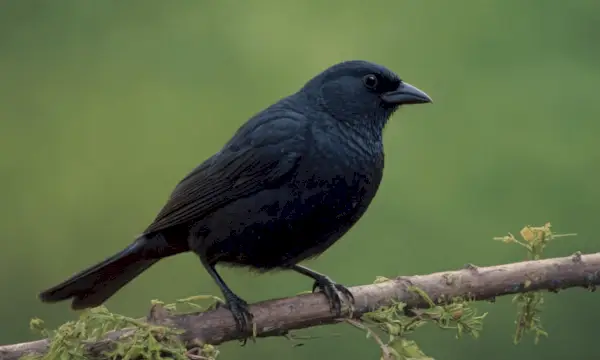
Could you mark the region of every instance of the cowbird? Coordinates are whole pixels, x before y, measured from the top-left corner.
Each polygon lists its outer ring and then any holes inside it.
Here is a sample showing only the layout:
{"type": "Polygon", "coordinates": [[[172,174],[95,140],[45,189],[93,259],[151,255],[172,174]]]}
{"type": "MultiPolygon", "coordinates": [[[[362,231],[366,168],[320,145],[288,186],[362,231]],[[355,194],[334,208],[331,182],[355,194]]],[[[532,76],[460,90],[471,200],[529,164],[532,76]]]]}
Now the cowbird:
{"type": "Polygon", "coordinates": [[[216,264],[250,268],[262,272],[273,270],[292,270],[314,280],[313,291],[320,289],[329,301],[333,314],[341,315],[342,294],[352,302],[352,295],[347,289],[327,276],[298,264],[322,253],[344,235],[364,214],[376,194],[382,178],[384,163],[382,132],[387,121],[401,105],[428,103],[432,101],[426,93],[403,81],[391,70],[371,62],[355,60],[335,64],[312,78],[298,91],[281,99],[249,119],[221,149],[194,169],[176,185],[168,200],[155,219],[139,237],[123,250],[40,294],[42,302],[55,302],[70,299],[73,310],[99,306],[126,284],[161,259],[188,251],[193,251],[224,294],[225,305],[232,314],[239,331],[249,334],[252,318],[247,303],[229,288],[216,270],[216,264]]]}

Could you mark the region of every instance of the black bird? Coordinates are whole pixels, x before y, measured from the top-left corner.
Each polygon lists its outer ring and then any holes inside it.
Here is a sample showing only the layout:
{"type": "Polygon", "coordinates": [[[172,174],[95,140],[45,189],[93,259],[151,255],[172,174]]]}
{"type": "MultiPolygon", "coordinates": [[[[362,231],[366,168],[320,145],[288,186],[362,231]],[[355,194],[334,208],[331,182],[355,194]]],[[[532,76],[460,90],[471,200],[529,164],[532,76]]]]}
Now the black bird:
{"type": "Polygon", "coordinates": [[[348,231],[363,215],[377,192],[382,177],[384,162],[382,131],[390,116],[402,105],[432,102],[427,94],[402,80],[393,72],[382,66],[366,61],[347,61],[332,66],[310,80],[297,92],[280,100],[247,121],[221,149],[189,173],[175,188],[165,205],[141,236],[124,250],[40,294],[41,301],[56,302],[72,298],[72,309],[83,309],[100,305],[126,284],[161,259],[190,250],[198,255],[202,264],[220,288],[239,330],[248,335],[252,319],[247,304],[228,287],[215,268],[216,264],[247,267],[263,272],[280,269],[293,270],[314,280],[313,292],[318,287],[328,299],[333,312],[341,316],[341,293],[353,300],[349,291],[326,276],[297,264],[303,260],[320,255],[348,231]]]}

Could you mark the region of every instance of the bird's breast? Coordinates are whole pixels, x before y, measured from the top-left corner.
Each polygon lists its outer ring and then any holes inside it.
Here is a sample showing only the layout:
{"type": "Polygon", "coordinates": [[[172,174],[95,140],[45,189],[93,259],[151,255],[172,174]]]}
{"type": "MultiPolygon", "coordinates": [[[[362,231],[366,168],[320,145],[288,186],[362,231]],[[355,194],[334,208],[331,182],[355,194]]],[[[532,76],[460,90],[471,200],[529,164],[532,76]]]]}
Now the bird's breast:
{"type": "Polygon", "coordinates": [[[314,206],[326,207],[341,216],[350,215],[354,212],[361,212],[361,208],[368,206],[377,191],[382,178],[383,166],[383,156],[379,154],[370,154],[344,149],[347,144],[334,149],[315,148],[311,155],[303,160],[299,166],[296,178],[293,186],[305,197],[315,198],[310,202],[314,206]]]}

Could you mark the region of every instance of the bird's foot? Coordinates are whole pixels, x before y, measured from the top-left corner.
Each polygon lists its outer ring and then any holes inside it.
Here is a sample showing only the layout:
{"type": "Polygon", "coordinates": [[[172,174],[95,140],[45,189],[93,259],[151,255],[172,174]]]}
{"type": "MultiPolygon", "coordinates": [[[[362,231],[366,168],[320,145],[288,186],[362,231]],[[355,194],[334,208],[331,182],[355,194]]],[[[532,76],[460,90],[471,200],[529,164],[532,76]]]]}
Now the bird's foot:
{"type": "Polygon", "coordinates": [[[324,275],[315,280],[312,291],[315,292],[315,290],[320,289],[324,294],[328,300],[330,307],[332,311],[336,316],[340,317],[341,315],[342,300],[340,296],[340,293],[350,300],[351,306],[354,302],[354,297],[352,293],[344,286],[335,282],[330,278],[324,275]]]}
{"type": "Polygon", "coordinates": [[[249,309],[247,302],[233,294],[225,296],[226,303],[217,302],[216,307],[217,309],[223,307],[230,311],[236,323],[237,330],[245,336],[241,341],[243,347],[246,343],[248,337],[252,337],[254,341],[253,330],[253,316],[249,309]]]}

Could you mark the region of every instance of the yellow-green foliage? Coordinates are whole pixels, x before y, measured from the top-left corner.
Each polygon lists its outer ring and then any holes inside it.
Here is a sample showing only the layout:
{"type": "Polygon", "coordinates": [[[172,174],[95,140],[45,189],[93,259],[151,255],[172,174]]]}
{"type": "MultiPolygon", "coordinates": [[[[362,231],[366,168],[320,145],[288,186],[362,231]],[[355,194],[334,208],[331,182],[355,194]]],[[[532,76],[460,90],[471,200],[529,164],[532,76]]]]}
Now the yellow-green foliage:
{"type": "MultiPolygon", "coordinates": [[[[210,345],[205,345],[200,348],[188,350],[178,337],[181,331],[163,326],[153,325],[140,320],[109,312],[106,307],[102,306],[84,311],[77,321],[71,321],[64,324],[55,330],[49,330],[44,327],[44,322],[40,319],[33,319],[30,326],[51,341],[48,352],[43,355],[27,355],[25,360],[88,360],[90,355],[86,348],[86,343],[97,341],[103,338],[108,332],[123,330],[125,335],[118,339],[110,351],[100,354],[94,354],[106,359],[120,359],[124,360],[141,359],[155,360],[164,359],[187,360],[196,353],[204,359],[213,360],[217,357],[218,353],[217,349],[210,345]]],[[[175,310],[177,304],[169,304],[164,307],[175,310]]],[[[193,304],[187,298],[177,303],[193,304]]]]}
{"type": "MultiPolygon", "coordinates": [[[[518,310],[514,340],[515,344],[519,343],[525,333],[534,333],[534,341],[537,345],[541,336],[548,336],[548,333],[543,329],[540,316],[541,310],[541,306],[544,301],[543,295],[541,291],[532,291],[534,292],[520,293],[514,296],[513,302],[517,304],[518,310]]],[[[522,240],[518,240],[513,234],[509,233],[507,236],[493,238],[506,243],[515,243],[527,249],[527,256],[529,260],[536,260],[541,259],[545,248],[550,241],[559,237],[572,236],[577,234],[554,234],[551,230],[551,224],[548,223],[541,227],[525,226],[520,232],[522,240]]],[[[530,284],[526,281],[525,288],[530,284]]]]}
{"type": "MultiPolygon", "coordinates": [[[[110,359],[141,359],[156,360],[166,358],[179,360],[196,359],[215,360],[219,352],[214,346],[206,345],[189,350],[179,339],[180,331],[163,326],[153,325],[146,322],[110,312],[102,306],[84,312],[77,321],[67,322],[54,331],[46,329],[42,320],[34,318],[31,322],[31,327],[50,340],[49,351],[43,355],[26,355],[25,360],[87,360],[90,355],[86,348],[86,343],[101,340],[109,331],[124,331],[125,336],[120,337],[109,352],[95,355],[110,359]]],[[[365,331],[368,337],[374,338],[381,348],[383,360],[395,359],[402,360],[431,360],[409,336],[417,329],[429,323],[444,329],[455,329],[457,339],[466,334],[477,338],[482,330],[483,320],[487,314],[478,315],[470,299],[460,298],[448,299],[437,304],[423,291],[415,287],[408,288],[419,295],[429,304],[429,308],[411,310],[412,314],[408,316],[405,311],[406,303],[396,302],[363,315],[360,320],[346,319],[348,323],[365,331]],[[387,333],[388,341],[383,341],[378,333],[387,333]]],[[[541,336],[548,336],[542,327],[540,313],[544,298],[541,291],[517,294],[512,300],[518,305],[517,328],[513,342],[518,343],[525,333],[534,333],[536,344],[541,336]]],[[[550,229],[549,223],[541,227],[526,226],[520,231],[521,241],[511,234],[493,239],[509,243],[515,243],[527,248],[528,259],[536,260],[541,258],[545,247],[553,239],[574,234],[554,234],[550,229]]],[[[155,300],[152,304],[159,304],[166,310],[172,313],[182,313],[185,306],[186,310],[199,311],[214,308],[215,304],[223,302],[219,297],[206,295],[201,295],[179,300],[169,305],[155,300]],[[208,307],[202,306],[196,302],[207,300],[213,301],[208,307]]],[[[384,277],[377,277],[375,283],[390,280],[384,277]]]]}
{"type": "MultiPolygon", "coordinates": [[[[350,321],[351,324],[366,331],[368,337],[374,336],[382,349],[382,359],[394,358],[401,360],[417,359],[426,360],[431,359],[419,347],[414,341],[406,338],[418,328],[428,323],[432,323],[443,329],[456,329],[458,339],[464,334],[470,335],[477,339],[482,328],[483,320],[487,314],[478,315],[471,302],[467,299],[457,298],[443,304],[435,304],[423,290],[411,286],[410,290],[418,293],[431,306],[427,310],[411,310],[417,316],[406,316],[405,311],[406,304],[401,302],[395,302],[390,306],[386,306],[364,315],[361,322],[350,321]],[[369,325],[374,325],[389,336],[389,340],[384,343],[369,325]]],[[[548,336],[542,327],[540,315],[543,298],[541,291],[516,294],[512,301],[518,305],[517,327],[514,339],[515,344],[519,342],[524,334],[530,332],[534,334],[536,345],[541,336],[548,336]]],[[[540,259],[549,241],[559,237],[570,236],[575,234],[555,234],[550,230],[552,224],[548,223],[541,227],[526,226],[520,231],[522,242],[510,233],[509,236],[493,238],[508,243],[516,243],[526,248],[528,253],[528,259],[533,260],[540,259]]],[[[378,277],[374,283],[390,280],[383,277],[378,277]]]]}
{"type": "MultiPolygon", "coordinates": [[[[416,316],[406,316],[405,311],[406,304],[401,302],[395,302],[391,305],[382,307],[372,312],[364,314],[361,319],[363,323],[361,327],[367,331],[367,336],[376,335],[368,325],[374,325],[389,336],[386,344],[379,340],[383,353],[383,358],[392,357],[400,360],[419,359],[425,360],[429,359],[414,341],[408,339],[407,336],[413,333],[418,328],[428,323],[432,323],[442,329],[456,329],[456,337],[459,338],[466,333],[477,339],[482,328],[483,320],[487,314],[477,315],[477,311],[471,306],[471,301],[460,298],[453,299],[445,304],[435,304],[426,293],[416,287],[410,287],[409,290],[416,292],[431,306],[427,309],[421,310],[412,310],[416,316]]],[[[386,278],[378,277],[375,282],[387,281],[386,278]]]]}

